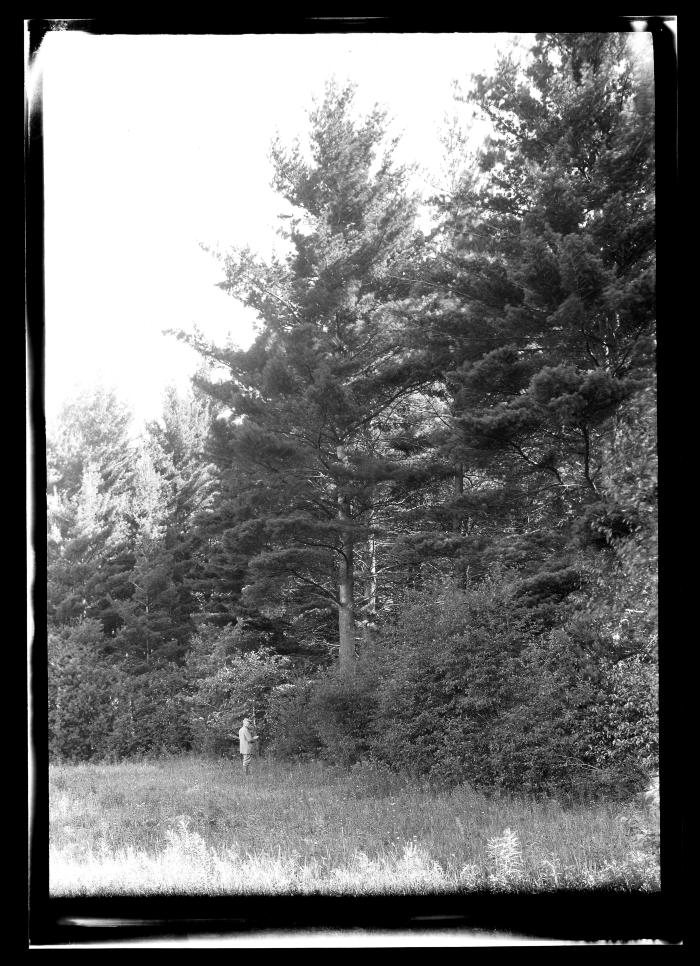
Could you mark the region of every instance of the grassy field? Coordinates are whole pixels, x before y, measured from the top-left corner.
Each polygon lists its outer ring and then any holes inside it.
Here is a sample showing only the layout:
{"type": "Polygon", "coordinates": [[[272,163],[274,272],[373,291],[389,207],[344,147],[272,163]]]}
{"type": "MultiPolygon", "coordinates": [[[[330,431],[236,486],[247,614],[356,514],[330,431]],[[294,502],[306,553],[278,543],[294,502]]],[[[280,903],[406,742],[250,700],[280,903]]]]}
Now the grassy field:
{"type": "Polygon", "coordinates": [[[540,802],[488,797],[464,787],[441,793],[360,767],[350,772],[318,764],[290,765],[259,759],[254,775],[245,780],[238,762],[189,757],[145,763],[58,765],[50,767],[50,889],[52,895],[146,894],[407,893],[484,889],[537,891],[577,888],[659,889],[657,811],[640,805],[598,804],[565,808],[553,801],[540,802]]]}

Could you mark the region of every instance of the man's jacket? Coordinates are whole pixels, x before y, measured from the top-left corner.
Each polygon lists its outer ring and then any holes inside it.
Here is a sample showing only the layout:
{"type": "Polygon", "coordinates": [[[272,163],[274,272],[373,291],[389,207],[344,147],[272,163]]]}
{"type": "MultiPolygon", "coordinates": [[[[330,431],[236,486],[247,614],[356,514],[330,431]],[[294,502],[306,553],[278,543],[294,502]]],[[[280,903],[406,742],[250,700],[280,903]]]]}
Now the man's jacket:
{"type": "Polygon", "coordinates": [[[256,743],[253,732],[244,726],[239,729],[240,754],[254,754],[256,743]]]}

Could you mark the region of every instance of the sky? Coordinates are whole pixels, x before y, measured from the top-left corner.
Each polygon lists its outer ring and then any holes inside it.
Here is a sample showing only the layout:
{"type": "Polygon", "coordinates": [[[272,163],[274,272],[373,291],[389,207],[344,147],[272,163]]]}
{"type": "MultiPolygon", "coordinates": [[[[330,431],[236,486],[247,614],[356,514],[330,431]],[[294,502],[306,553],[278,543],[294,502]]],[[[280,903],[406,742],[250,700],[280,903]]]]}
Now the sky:
{"type": "Polygon", "coordinates": [[[222,276],[218,262],[200,246],[226,248],[245,243],[265,254],[273,250],[277,213],[285,209],[270,187],[269,144],[277,131],[285,142],[304,134],[307,110],[329,76],[356,81],[358,108],[369,109],[377,102],[388,109],[396,132],[402,132],[401,157],[434,171],[440,164],[439,132],[446,114],[455,114],[451,80],[467,84],[471,73],[489,70],[511,34],[343,34],[206,36],[103,36],[61,30],[46,36],[37,61],[43,83],[45,228],[46,415],[50,422],[66,398],[98,382],[111,386],[132,406],[138,422],[157,417],[166,385],[184,387],[200,361],[195,352],[162,330],[199,328],[216,342],[248,345],[253,335],[251,313],[215,286],[222,276]]]}

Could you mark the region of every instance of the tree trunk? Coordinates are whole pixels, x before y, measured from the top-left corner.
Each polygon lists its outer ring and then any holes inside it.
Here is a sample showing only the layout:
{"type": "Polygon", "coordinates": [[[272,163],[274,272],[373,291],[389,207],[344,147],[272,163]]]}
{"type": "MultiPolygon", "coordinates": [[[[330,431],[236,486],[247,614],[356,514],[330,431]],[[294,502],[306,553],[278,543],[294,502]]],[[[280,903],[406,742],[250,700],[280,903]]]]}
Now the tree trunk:
{"type": "MultiPolygon", "coordinates": [[[[341,553],[339,557],[338,595],[339,659],[341,673],[351,673],[355,665],[355,624],[354,601],[354,543],[351,525],[349,498],[339,487],[337,497],[341,539],[341,553]]],[[[344,447],[338,445],[337,454],[340,460],[347,462],[344,447]]]]}
{"type": "MultiPolygon", "coordinates": [[[[453,482],[453,496],[456,501],[464,494],[464,476],[463,463],[456,464],[453,482]]],[[[461,510],[456,508],[453,514],[453,531],[457,532],[461,532],[462,523],[461,510]]]]}
{"type": "Polygon", "coordinates": [[[343,540],[343,552],[340,557],[338,587],[339,609],[338,614],[340,650],[340,667],[342,672],[350,672],[354,669],[355,661],[355,626],[354,603],[354,556],[352,539],[347,532],[343,540]]]}
{"type": "Polygon", "coordinates": [[[371,635],[371,630],[374,628],[377,610],[377,592],[378,588],[377,573],[376,538],[374,532],[370,532],[368,544],[369,556],[369,572],[367,602],[367,621],[365,625],[368,639],[371,635]]]}
{"type": "MultiPolygon", "coordinates": [[[[464,494],[464,468],[462,463],[458,463],[455,468],[453,492],[454,499],[457,500],[464,494]]],[[[466,588],[468,571],[466,561],[462,556],[456,561],[455,574],[459,584],[462,588],[466,588]]],[[[453,516],[453,531],[459,533],[463,532],[463,521],[461,509],[455,509],[453,516]]]]}
{"type": "Polygon", "coordinates": [[[149,612],[148,599],[147,597],[145,605],[146,625],[146,634],[145,636],[146,640],[145,645],[146,649],[146,653],[145,657],[147,666],[150,664],[150,635],[148,623],[149,612]]]}

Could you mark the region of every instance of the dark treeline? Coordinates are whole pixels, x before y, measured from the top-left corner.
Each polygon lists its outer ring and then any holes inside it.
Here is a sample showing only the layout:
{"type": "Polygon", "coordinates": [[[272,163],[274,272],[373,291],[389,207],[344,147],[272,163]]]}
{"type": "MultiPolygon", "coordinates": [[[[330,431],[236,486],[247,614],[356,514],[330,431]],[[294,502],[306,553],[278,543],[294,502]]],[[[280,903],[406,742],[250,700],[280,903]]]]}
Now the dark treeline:
{"type": "Polygon", "coordinates": [[[231,754],[242,714],[254,714],[266,748],[278,756],[316,756],[347,765],[363,759],[439,781],[538,791],[628,793],[655,769],[657,753],[654,110],[652,70],[635,59],[623,34],[540,35],[522,64],[506,56],[460,100],[491,121],[492,134],[475,156],[467,152],[465,132],[455,123],[446,131],[444,174],[430,201],[433,228],[421,231],[411,172],[397,163],[383,110],[358,118],[351,89],[330,85],[309,116],[308,144],[272,147],[276,189],[294,213],[281,221],[288,254],[265,261],[246,248],[222,257],[222,286],[259,315],[258,337],[246,351],[183,335],[204,357],[190,394],[168,393],[161,418],[134,440],[128,410],[107,390],[66,405],[48,441],[48,580],[50,747],[54,759],[114,758],[191,750],[231,754]]]}

